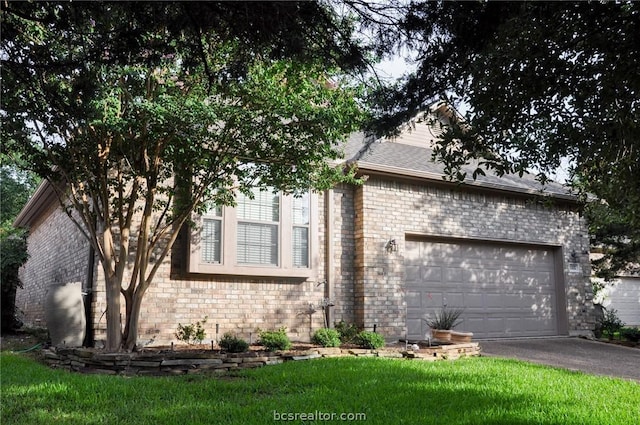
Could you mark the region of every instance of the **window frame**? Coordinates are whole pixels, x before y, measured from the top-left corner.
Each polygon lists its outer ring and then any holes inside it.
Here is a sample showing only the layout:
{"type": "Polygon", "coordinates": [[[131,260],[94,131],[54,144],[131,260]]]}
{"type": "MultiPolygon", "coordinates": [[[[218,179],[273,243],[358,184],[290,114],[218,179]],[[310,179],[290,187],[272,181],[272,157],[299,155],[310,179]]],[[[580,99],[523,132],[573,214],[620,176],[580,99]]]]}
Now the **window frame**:
{"type": "Polygon", "coordinates": [[[221,263],[205,263],[202,258],[202,248],[200,244],[203,220],[208,218],[215,219],[220,219],[220,217],[201,215],[194,216],[194,220],[199,226],[190,233],[188,268],[189,273],[220,275],[230,275],[264,277],[310,278],[315,276],[317,267],[319,247],[318,236],[318,195],[309,190],[309,215],[308,256],[308,267],[294,267],[293,241],[294,227],[301,227],[293,222],[293,195],[286,195],[279,192],[280,202],[280,220],[278,226],[278,265],[264,265],[238,264],[237,248],[238,222],[243,220],[238,219],[237,208],[228,206],[222,207],[221,252],[221,263]]]}

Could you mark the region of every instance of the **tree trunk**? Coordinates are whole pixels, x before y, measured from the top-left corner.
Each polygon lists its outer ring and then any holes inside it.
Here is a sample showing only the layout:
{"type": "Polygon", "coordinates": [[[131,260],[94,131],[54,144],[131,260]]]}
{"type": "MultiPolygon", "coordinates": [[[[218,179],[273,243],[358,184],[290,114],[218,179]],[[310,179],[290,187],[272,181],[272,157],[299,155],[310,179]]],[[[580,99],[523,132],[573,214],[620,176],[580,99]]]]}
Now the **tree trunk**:
{"type": "Polygon", "coordinates": [[[107,325],[106,340],[105,350],[109,352],[118,352],[122,347],[121,307],[121,283],[113,276],[106,277],[106,301],[107,305],[106,318],[107,325]]]}
{"type": "Polygon", "coordinates": [[[125,333],[125,339],[123,347],[126,351],[133,351],[136,347],[138,336],[139,316],[144,293],[134,292],[131,302],[131,305],[126,318],[125,333]]]}

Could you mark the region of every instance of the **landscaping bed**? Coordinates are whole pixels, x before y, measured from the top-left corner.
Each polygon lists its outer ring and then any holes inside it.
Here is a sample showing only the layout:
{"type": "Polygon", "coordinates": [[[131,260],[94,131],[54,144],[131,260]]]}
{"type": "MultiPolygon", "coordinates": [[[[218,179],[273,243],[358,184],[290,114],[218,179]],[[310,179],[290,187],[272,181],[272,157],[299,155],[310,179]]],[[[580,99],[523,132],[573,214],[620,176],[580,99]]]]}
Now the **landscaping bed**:
{"type": "Polygon", "coordinates": [[[326,357],[378,357],[428,361],[447,360],[480,355],[480,349],[477,343],[454,344],[429,347],[406,347],[404,343],[377,349],[367,349],[351,347],[320,347],[307,344],[295,344],[290,350],[270,352],[253,345],[247,353],[227,353],[217,350],[181,346],[172,348],[167,347],[149,348],[133,353],[106,353],[98,349],[86,348],[49,348],[42,351],[44,362],[54,368],[61,368],[84,373],[94,373],[128,375],[174,375],[200,373],[214,373],[219,374],[235,370],[259,367],[293,361],[298,361],[326,357]]]}

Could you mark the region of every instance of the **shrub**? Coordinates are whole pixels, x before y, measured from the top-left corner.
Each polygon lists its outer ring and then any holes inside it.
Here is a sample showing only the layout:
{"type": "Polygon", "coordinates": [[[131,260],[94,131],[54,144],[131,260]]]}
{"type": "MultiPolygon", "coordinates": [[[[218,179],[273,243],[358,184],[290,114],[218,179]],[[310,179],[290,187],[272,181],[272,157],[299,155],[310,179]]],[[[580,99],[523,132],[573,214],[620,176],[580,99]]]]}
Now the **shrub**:
{"type": "Polygon", "coordinates": [[[19,328],[21,324],[17,317],[17,310],[15,304],[16,289],[22,287],[18,272],[21,266],[26,262],[28,258],[26,236],[26,232],[19,230],[7,230],[3,228],[0,231],[0,260],[1,306],[0,310],[1,314],[1,332],[13,331],[14,329],[19,328]]]}
{"type": "Polygon", "coordinates": [[[317,330],[314,334],[312,338],[312,342],[316,344],[321,345],[324,347],[336,347],[340,346],[341,342],[339,332],[334,329],[323,328],[317,330]]]}
{"type": "Polygon", "coordinates": [[[456,309],[458,308],[449,309],[445,307],[442,307],[441,311],[435,313],[435,318],[426,320],[428,326],[433,329],[448,330],[452,329],[462,321],[458,320],[464,311],[464,309],[456,309]]]}
{"type": "Polygon", "coordinates": [[[377,333],[369,331],[362,331],[356,336],[355,341],[357,345],[363,348],[376,349],[383,347],[385,345],[385,341],[383,336],[377,333]]]}
{"type": "Polygon", "coordinates": [[[334,322],[335,329],[339,334],[340,341],[345,344],[350,343],[354,341],[359,332],[359,328],[353,323],[347,324],[343,319],[339,322],[334,322]]]}
{"type": "Polygon", "coordinates": [[[203,320],[195,323],[196,324],[183,325],[179,323],[175,335],[178,340],[190,344],[201,344],[206,336],[206,332],[203,327],[207,320],[207,316],[205,316],[203,320]]]}
{"type": "Polygon", "coordinates": [[[613,339],[615,333],[620,331],[624,324],[620,319],[617,314],[617,310],[613,309],[605,310],[602,318],[600,319],[598,324],[603,333],[606,332],[609,339],[613,339]]]}
{"type": "Polygon", "coordinates": [[[268,351],[285,350],[291,348],[291,342],[286,333],[286,327],[282,327],[275,331],[259,331],[259,343],[265,347],[268,351]]]}
{"type": "Polygon", "coordinates": [[[636,343],[640,341],[640,329],[636,328],[624,327],[626,328],[622,328],[620,332],[621,336],[629,341],[636,343]]]}
{"type": "Polygon", "coordinates": [[[249,345],[246,341],[241,338],[236,337],[236,336],[227,331],[219,342],[220,347],[225,351],[231,353],[239,353],[247,351],[249,347],[249,345]]]}

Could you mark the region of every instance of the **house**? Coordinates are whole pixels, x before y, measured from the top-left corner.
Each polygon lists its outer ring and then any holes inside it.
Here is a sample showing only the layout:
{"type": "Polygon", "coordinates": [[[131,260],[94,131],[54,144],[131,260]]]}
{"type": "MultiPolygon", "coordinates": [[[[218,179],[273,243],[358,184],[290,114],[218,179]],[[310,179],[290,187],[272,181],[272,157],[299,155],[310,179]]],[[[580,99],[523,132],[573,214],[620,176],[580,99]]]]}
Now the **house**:
{"type": "MultiPolygon", "coordinates": [[[[174,340],[177,324],[195,323],[207,316],[206,332],[212,340],[229,331],[255,341],[256,330],[285,326],[291,339],[304,341],[327,320],[331,324],[340,320],[380,332],[388,339],[423,339],[429,330],[423,320],[445,305],[464,308],[460,330],[473,332],[476,338],[492,338],[591,334],[594,325],[589,256],[589,239],[585,222],[577,210],[577,201],[562,185],[552,183],[541,189],[531,176],[484,176],[460,184],[443,181],[441,165],[432,162],[428,141],[435,139],[436,127],[426,122],[415,122],[396,137],[370,141],[361,134],[353,134],[345,148],[347,160],[357,164],[360,175],[368,177],[362,186],[341,185],[327,191],[296,198],[263,192],[254,199],[240,199],[237,207],[214,208],[199,218],[199,231],[184,232],[144,298],[140,320],[140,343],[166,344],[174,340]]],[[[89,246],[58,206],[44,184],[20,213],[15,225],[30,227],[29,260],[21,271],[24,287],[18,291],[16,303],[28,324],[46,326],[51,303],[64,312],[54,327],[87,327],[87,344],[104,339],[106,306],[102,273],[89,246]],[[59,289],[74,295],[73,307],[59,306],[51,297],[59,289]]]]}
{"type": "Polygon", "coordinates": [[[640,276],[628,274],[619,276],[608,283],[600,279],[603,285],[603,289],[598,294],[594,302],[609,310],[616,310],[617,317],[627,326],[640,327],[640,276]]]}

